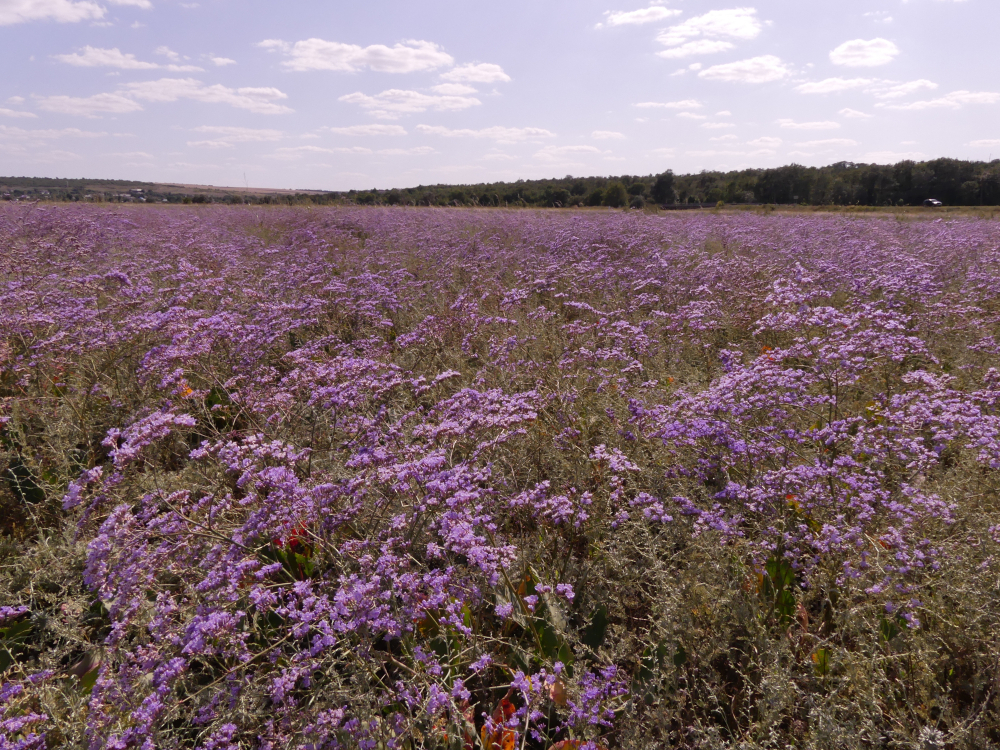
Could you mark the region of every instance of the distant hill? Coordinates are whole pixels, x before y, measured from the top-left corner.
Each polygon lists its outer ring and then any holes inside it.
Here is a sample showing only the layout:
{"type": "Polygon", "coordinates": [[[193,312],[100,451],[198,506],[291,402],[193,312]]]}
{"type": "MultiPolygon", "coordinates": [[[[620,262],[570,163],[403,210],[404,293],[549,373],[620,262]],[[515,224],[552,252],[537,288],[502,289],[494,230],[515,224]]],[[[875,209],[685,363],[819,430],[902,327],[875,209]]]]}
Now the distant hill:
{"type": "Polygon", "coordinates": [[[1000,159],[987,162],[942,158],[923,162],[904,161],[891,165],[840,162],[824,167],[806,167],[794,164],[776,168],[675,175],[670,171],[659,174],[598,177],[574,177],[477,184],[443,184],[383,190],[346,191],[292,190],[106,180],[0,177],[0,199],[113,202],[301,204],[529,206],[538,207],[607,206],[642,206],[648,204],[774,204],[895,206],[920,205],[925,199],[935,198],[947,205],[1000,206],[1000,159]]]}

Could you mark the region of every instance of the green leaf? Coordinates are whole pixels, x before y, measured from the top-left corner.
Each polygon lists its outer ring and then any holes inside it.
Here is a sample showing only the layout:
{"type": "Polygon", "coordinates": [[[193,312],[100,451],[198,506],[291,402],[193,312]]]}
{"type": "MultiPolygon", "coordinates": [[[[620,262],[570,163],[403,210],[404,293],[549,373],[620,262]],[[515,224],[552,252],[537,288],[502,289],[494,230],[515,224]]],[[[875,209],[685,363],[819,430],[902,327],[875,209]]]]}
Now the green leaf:
{"type": "Polygon", "coordinates": [[[585,628],[582,634],[581,639],[583,643],[592,649],[596,650],[604,643],[608,624],[608,612],[606,606],[601,604],[594,611],[592,615],[590,624],[585,628]]]}

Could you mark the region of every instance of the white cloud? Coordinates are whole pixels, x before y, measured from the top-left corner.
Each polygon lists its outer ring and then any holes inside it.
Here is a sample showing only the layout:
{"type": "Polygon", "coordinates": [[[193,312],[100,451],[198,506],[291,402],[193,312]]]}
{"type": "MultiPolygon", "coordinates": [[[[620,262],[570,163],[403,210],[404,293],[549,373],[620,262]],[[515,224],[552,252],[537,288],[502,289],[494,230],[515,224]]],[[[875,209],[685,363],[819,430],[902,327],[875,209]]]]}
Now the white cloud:
{"type": "Polygon", "coordinates": [[[0,116],[16,118],[35,118],[38,116],[33,113],[25,111],[18,111],[0,107],[0,116]]]}
{"type": "Polygon", "coordinates": [[[12,96],[7,99],[7,103],[18,104],[23,104],[25,101],[24,97],[18,96],[12,96]]]}
{"type": "Polygon", "coordinates": [[[692,113],[690,112],[681,112],[676,115],[676,117],[684,119],[698,120],[702,120],[707,119],[706,115],[692,113]]]}
{"type": "Polygon", "coordinates": [[[596,130],[592,132],[591,137],[599,140],[620,139],[624,139],[626,136],[618,131],[596,130]]]}
{"type": "Polygon", "coordinates": [[[936,99],[912,102],[907,104],[888,104],[880,103],[875,106],[896,110],[908,110],[915,111],[939,108],[959,109],[963,104],[992,104],[1000,101],[1000,93],[992,92],[973,92],[961,90],[950,93],[943,97],[936,99]]]}
{"type": "Polygon", "coordinates": [[[208,59],[214,64],[220,67],[229,65],[236,64],[236,60],[224,57],[212,56],[208,59]]]}
{"type": "Polygon", "coordinates": [[[480,63],[474,64],[470,63],[457,66],[451,70],[440,75],[442,80],[454,82],[479,83],[510,82],[511,78],[503,70],[501,66],[489,63],[480,63]]]}
{"type": "Polygon", "coordinates": [[[865,153],[858,160],[863,163],[891,164],[906,160],[921,161],[926,159],[927,155],[922,152],[905,152],[878,151],[865,153]]]}
{"type": "Polygon", "coordinates": [[[202,71],[200,67],[189,65],[171,65],[163,66],[156,63],[140,61],[133,54],[123,53],[117,48],[108,49],[85,46],[81,52],[66,54],[53,55],[54,59],[78,67],[108,67],[131,70],[143,70],[164,68],[176,72],[183,72],[202,71]]]}
{"type": "Polygon", "coordinates": [[[736,127],[733,123],[723,123],[713,122],[711,123],[704,123],[700,126],[703,128],[710,129],[728,129],[736,127]]]}
{"type": "Polygon", "coordinates": [[[176,62],[180,60],[181,58],[180,54],[172,50],[167,46],[158,46],[154,53],[166,57],[172,61],[176,62]]]}
{"type": "Polygon", "coordinates": [[[83,131],[77,128],[33,130],[27,130],[20,128],[0,125],[0,141],[10,141],[26,143],[40,143],[67,138],[98,138],[108,136],[106,132],[83,131]]]}
{"type": "Polygon", "coordinates": [[[203,133],[213,137],[209,139],[200,141],[189,141],[187,145],[192,146],[207,146],[211,147],[228,146],[237,143],[264,142],[280,140],[284,135],[281,131],[270,129],[257,129],[233,126],[201,126],[192,129],[192,132],[203,133]]]}
{"type": "Polygon", "coordinates": [[[373,153],[371,149],[363,147],[335,147],[331,148],[307,145],[305,146],[277,148],[271,158],[300,158],[305,155],[312,154],[356,154],[369,155],[373,153]]]}
{"type": "Polygon", "coordinates": [[[518,128],[495,126],[478,130],[468,129],[452,129],[442,126],[432,126],[420,124],[416,126],[417,130],[425,134],[449,137],[478,138],[491,139],[503,143],[509,143],[553,137],[556,135],[548,130],[534,127],[518,128]]]}
{"type": "Polygon", "coordinates": [[[723,10],[714,10],[699,16],[691,18],[660,33],[656,40],[667,46],[676,46],[699,37],[720,37],[732,39],[747,40],[756,38],[762,29],[762,25],[756,17],[757,10],[749,7],[723,10]]]}
{"type": "Polygon", "coordinates": [[[870,67],[883,65],[892,61],[900,52],[899,48],[892,42],[883,38],[878,38],[871,40],[856,39],[843,43],[829,53],[829,58],[834,64],[852,67],[870,67]]]}
{"type": "Polygon", "coordinates": [[[260,114],[279,114],[291,112],[290,108],[275,102],[275,100],[287,99],[287,95],[273,87],[243,87],[235,89],[218,84],[207,85],[195,79],[162,78],[157,80],[125,84],[120,90],[123,95],[151,102],[172,102],[185,99],[208,103],[221,103],[260,114]]]}
{"type": "Polygon", "coordinates": [[[890,86],[886,88],[879,88],[874,93],[877,98],[886,99],[902,98],[918,91],[926,89],[931,90],[938,88],[938,84],[925,79],[921,79],[890,86]]]}
{"type": "Polygon", "coordinates": [[[66,23],[101,19],[106,12],[103,7],[89,0],[0,0],[0,26],[40,20],[48,20],[66,23]]]}
{"type": "Polygon", "coordinates": [[[851,139],[825,139],[819,140],[800,142],[794,145],[799,147],[816,148],[857,146],[858,142],[851,139]]]}
{"type": "Polygon", "coordinates": [[[107,1],[114,5],[125,6],[132,6],[147,10],[152,9],[153,6],[150,0],[109,0],[107,1]]]}
{"type": "Polygon", "coordinates": [[[407,135],[407,131],[399,125],[375,124],[365,124],[345,127],[331,127],[327,129],[331,132],[339,135],[350,136],[402,136],[407,135]]]}
{"type": "Polygon", "coordinates": [[[680,58],[697,55],[713,54],[730,50],[735,46],[731,43],[726,41],[702,39],[687,42],[675,47],[655,53],[660,57],[671,59],[680,58]]]}
{"type": "Polygon", "coordinates": [[[481,104],[480,100],[474,97],[451,95],[431,95],[412,90],[390,89],[373,96],[357,92],[339,97],[339,101],[358,105],[376,117],[386,119],[395,119],[404,114],[423,112],[430,110],[439,111],[457,111],[481,104]]]}
{"type": "Polygon", "coordinates": [[[406,149],[398,148],[375,150],[363,147],[335,147],[329,148],[314,146],[300,146],[296,147],[277,148],[270,158],[277,158],[294,159],[311,154],[343,154],[366,155],[398,156],[413,155],[419,156],[437,153],[432,147],[423,146],[406,149]]]}
{"type": "Polygon", "coordinates": [[[709,138],[709,141],[714,142],[725,142],[734,141],[738,140],[738,136],[734,134],[725,134],[725,135],[709,138]]]}
{"type": "Polygon", "coordinates": [[[697,100],[688,99],[674,102],[643,102],[633,105],[640,108],[655,108],[678,109],[694,109],[701,108],[703,105],[697,100]]]}
{"type": "Polygon", "coordinates": [[[460,83],[445,83],[432,86],[431,90],[438,94],[462,96],[469,94],[474,94],[478,92],[475,87],[460,83]]]}
{"type": "Polygon", "coordinates": [[[725,116],[731,116],[732,114],[731,112],[727,110],[723,110],[716,113],[716,116],[722,117],[725,116]]]}
{"type": "Polygon", "coordinates": [[[765,148],[775,148],[779,146],[784,142],[780,137],[770,137],[764,136],[747,142],[747,145],[765,148]]]}
{"type": "Polygon", "coordinates": [[[844,78],[834,77],[815,82],[809,82],[801,84],[795,87],[796,92],[807,94],[818,94],[833,93],[865,87],[877,82],[875,79],[859,78],[846,79],[844,78]]]}
{"type": "Polygon", "coordinates": [[[699,72],[699,77],[711,80],[744,83],[763,83],[780,80],[789,76],[793,72],[778,57],[771,55],[765,55],[731,63],[713,66],[699,72]]]}
{"type": "Polygon", "coordinates": [[[266,40],[258,44],[262,48],[281,51],[290,56],[282,64],[286,69],[296,71],[327,70],[345,72],[356,72],[367,68],[378,72],[403,73],[431,70],[453,64],[454,60],[435,43],[419,40],[407,40],[390,47],[383,45],[371,45],[367,47],[323,40],[318,38],[310,38],[290,45],[280,40],[266,40]]]}
{"type": "Polygon", "coordinates": [[[534,154],[534,158],[543,161],[558,161],[568,156],[576,155],[607,154],[594,146],[584,145],[567,145],[565,146],[547,146],[534,154]]]}
{"type": "Polygon", "coordinates": [[[436,153],[434,148],[427,146],[420,146],[407,149],[399,148],[391,148],[378,150],[374,152],[379,155],[395,156],[402,155],[426,155],[436,153]]]}
{"type": "Polygon", "coordinates": [[[972,141],[967,144],[969,146],[979,148],[989,148],[1000,147],[1000,139],[982,139],[972,141]]]}
{"type": "Polygon", "coordinates": [[[103,93],[87,97],[74,97],[62,95],[42,97],[38,99],[40,109],[54,113],[88,117],[93,117],[103,114],[122,114],[142,110],[142,106],[132,99],[117,93],[103,93]]]}
{"type": "Polygon", "coordinates": [[[776,121],[779,126],[784,129],[807,130],[829,130],[838,129],[842,126],[837,122],[829,121],[796,122],[790,119],[784,118],[776,121]]]}
{"type": "Polygon", "coordinates": [[[631,25],[643,24],[660,21],[667,18],[681,14],[681,10],[668,9],[661,6],[652,6],[643,9],[628,11],[609,12],[606,23],[610,26],[631,25]]]}
{"type": "Polygon", "coordinates": [[[845,118],[854,119],[870,119],[873,115],[849,108],[846,108],[839,110],[838,114],[845,118]]]}

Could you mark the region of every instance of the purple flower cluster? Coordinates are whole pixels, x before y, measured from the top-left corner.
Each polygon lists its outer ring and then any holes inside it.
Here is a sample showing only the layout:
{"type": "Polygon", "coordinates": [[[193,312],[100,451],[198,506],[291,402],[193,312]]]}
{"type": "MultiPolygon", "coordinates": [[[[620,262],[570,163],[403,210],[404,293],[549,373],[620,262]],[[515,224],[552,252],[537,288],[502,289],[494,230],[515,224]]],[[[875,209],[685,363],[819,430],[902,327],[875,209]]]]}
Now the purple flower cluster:
{"type": "MultiPolygon", "coordinates": [[[[787,561],[799,589],[835,586],[920,627],[920,592],[945,576],[956,552],[944,542],[963,517],[962,498],[940,489],[949,473],[1000,470],[1000,375],[997,371],[1000,233],[992,223],[868,224],[829,218],[572,216],[424,211],[275,211],[265,220],[244,211],[110,211],[81,207],[0,212],[0,240],[11,252],[0,268],[0,430],[36,426],[40,445],[50,424],[70,433],[73,452],[45,454],[48,476],[61,472],[62,507],[88,547],[83,579],[110,619],[98,678],[86,700],[90,748],[400,747],[416,736],[428,746],[519,738],[538,744],[609,737],[628,697],[636,664],[615,662],[610,645],[626,618],[589,589],[594,563],[637,533],[712,537],[762,575],[771,560],[787,561]],[[593,635],[598,607],[612,610],[612,629],[593,635]]],[[[0,688],[0,750],[44,747],[32,728],[46,719],[15,702],[32,684],[22,680],[0,688]]],[[[2,605],[0,625],[29,611],[23,604],[2,605]]],[[[983,541],[997,545],[999,517],[983,541]]]]}

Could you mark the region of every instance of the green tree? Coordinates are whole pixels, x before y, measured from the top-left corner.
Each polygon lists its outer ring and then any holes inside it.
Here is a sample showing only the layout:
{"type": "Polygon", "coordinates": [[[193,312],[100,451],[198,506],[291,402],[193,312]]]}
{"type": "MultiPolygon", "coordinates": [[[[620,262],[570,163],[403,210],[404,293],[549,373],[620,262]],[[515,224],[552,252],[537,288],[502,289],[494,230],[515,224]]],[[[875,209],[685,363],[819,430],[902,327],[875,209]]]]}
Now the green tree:
{"type": "Polygon", "coordinates": [[[600,206],[604,200],[604,191],[599,188],[592,191],[587,197],[586,202],[586,206],[600,206]]]}
{"type": "Polygon", "coordinates": [[[672,170],[668,170],[658,176],[651,190],[651,196],[654,201],[658,203],[674,203],[674,175],[672,170]]]}
{"type": "Polygon", "coordinates": [[[605,191],[603,203],[607,206],[616,208],[626,206],[629,197],[624,185],[619,181],[615,181],[610,184],[605,191]]]}

